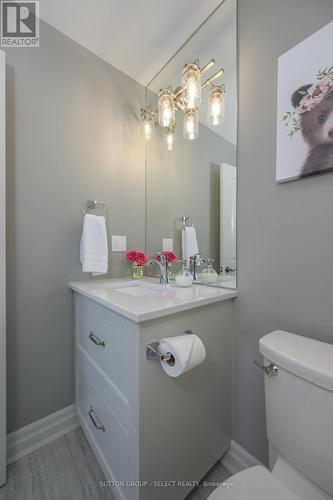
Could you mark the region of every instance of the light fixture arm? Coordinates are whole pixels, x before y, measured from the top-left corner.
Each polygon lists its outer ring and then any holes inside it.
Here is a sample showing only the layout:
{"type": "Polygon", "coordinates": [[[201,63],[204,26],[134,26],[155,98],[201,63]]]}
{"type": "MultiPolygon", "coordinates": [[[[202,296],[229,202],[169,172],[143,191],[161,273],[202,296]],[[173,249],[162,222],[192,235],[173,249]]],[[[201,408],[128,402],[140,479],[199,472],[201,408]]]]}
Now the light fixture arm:
{"type": "Polygon", "coordinates": [[[223,76],[224,72],[224,70],[222,67],[216,74],[206,80],[201,86],[201,88],[203,88],[210,84],[217,79],[222,76],[223,76]]]}
{"type": "Polygon", "coordinates": [[[215,59],[212,58],[205,66],[201,69],[200,70],[201,75],[205,72],[209,70],[215,63],[215,59]]]}

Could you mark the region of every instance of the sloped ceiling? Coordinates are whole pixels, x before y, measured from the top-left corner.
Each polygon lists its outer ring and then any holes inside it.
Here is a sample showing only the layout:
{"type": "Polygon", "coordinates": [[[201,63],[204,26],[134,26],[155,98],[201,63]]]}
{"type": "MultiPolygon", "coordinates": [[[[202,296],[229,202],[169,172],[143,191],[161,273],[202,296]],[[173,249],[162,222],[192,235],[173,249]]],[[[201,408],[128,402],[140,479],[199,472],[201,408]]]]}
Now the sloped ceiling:
{"type": "Polygon", "coordinates": [[[156,74],[179,48],[221,2],[221,0],[68,0],[41,0],[40,5],[40,15],[43,20],[100,57],[144,85],[147,85],[156,74]]]}

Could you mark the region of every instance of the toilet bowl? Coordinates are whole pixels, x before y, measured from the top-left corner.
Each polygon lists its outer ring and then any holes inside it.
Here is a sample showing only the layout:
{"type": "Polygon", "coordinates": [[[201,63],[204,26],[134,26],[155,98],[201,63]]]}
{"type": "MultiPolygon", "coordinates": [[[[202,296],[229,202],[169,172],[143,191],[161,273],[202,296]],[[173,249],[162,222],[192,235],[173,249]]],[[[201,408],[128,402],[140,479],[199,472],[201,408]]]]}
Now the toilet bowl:
{"type": "Polygon", "coordinates": [[[275,331],[261,338],[259,344],[265,367],[273,364],[276,369],[265,372],[265,392],[267,435],[269,443],[269,465],[270,471],[263,466],[255,466],[240,472],[229,478],[227,485],[221,485],[209,496],[209,500],[291,500],[333,500],[333,345],[281,331],[275,331]]]}

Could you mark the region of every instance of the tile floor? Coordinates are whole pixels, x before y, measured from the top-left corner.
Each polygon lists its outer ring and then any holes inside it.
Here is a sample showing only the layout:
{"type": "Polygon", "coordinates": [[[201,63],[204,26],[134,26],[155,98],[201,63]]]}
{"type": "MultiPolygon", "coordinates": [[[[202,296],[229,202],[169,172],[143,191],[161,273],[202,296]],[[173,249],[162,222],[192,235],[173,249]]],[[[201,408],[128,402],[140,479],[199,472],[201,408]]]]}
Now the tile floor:
{"type": "MultiPolygon", "coordinates": [[[[81,429],[78,428],[39,449],[8,466],[7,473],[7,484],[0,489],[0,500],[115,500],[110,488],[100,487],[99,482],[105,479],[102,471],[81,429]]],[[[223,482],[231,475],[228,470],[223,467],[221,463],[217,463],[205,477],[202,481],[211,482],[223,482]]],[[[205,500],[215,487],[201,485],[192,491],[185,500],[205,500]]]]}

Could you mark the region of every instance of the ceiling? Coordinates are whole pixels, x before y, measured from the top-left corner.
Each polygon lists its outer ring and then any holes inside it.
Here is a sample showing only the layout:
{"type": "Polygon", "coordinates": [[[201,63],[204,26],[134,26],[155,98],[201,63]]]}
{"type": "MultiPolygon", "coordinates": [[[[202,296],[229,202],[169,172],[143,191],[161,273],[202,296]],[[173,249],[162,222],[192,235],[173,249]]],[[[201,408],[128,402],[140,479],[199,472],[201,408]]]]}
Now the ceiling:
{"type": "Polygon", "coordinates": [[[142,84],[147,85],[150,81],[179,48],[221,2],[221,0],[140,0],[41,0],[40,5],[40,17],[49,24],[142,84]]]}

